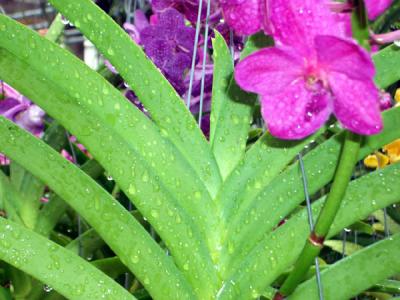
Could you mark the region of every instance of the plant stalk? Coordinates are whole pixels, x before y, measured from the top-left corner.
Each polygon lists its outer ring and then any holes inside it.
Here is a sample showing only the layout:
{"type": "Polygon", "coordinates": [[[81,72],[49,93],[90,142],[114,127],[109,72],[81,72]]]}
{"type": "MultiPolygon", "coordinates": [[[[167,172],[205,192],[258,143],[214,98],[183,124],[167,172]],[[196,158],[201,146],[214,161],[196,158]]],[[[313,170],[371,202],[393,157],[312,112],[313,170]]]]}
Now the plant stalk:
{"type": "Polygon", "coordinates": [[[62,21],[62,17],[60,13],[56,15],[56,16],[49,28],[46,34],[46,38],[51,41],[53,42],[57,42],[57,41],[63,32],[65,27],[64,23],[62,21]]]}
{"type": "Polygon", "coordinates": [[[315,225],[314,229],[311,233],[294,267],[294,271],[290,274],[275,297],[275,299],[282,299],[283,296],[287,296],[291,294],[302,280],[322,248],[324,239],[328,233],[331,226],[339,209],[344,196],[353,171],[354,166],[358,159],[358,154],[360,147],[360,136],[347,131],[345,138],[339,164],[336,172],[331,190],[323,207],[315,225]]]}

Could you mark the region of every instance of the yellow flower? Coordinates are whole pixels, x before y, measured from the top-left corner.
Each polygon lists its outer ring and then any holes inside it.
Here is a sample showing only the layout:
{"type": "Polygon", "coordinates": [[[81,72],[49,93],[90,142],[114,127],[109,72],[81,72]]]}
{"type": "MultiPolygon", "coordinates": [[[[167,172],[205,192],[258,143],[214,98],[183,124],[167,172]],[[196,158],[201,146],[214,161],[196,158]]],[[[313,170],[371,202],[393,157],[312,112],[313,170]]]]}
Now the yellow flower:
{"type": "Polygon", "coordinates": [[[400,161],[400,139],[398,139],[383,147],[383,151],[386,153],[390,160],[390,163],[395,163],[400,161]]]}
{"type": "Polygon", "coordinates": [[[390,162],[390,160],[388,156],[380,152],[376,152],[375,154],[368,155],[364,160],[364,165],[369,168],[375,169],[378,168],[383,168],[389,164],[390,162]]]}
{"type": "Polygon", "coordinates": [[[400,88],[398,88],[395,93],[394,99],[396,103],[395,106],[397,106],[395,107],[400,106],[400,88]]]}

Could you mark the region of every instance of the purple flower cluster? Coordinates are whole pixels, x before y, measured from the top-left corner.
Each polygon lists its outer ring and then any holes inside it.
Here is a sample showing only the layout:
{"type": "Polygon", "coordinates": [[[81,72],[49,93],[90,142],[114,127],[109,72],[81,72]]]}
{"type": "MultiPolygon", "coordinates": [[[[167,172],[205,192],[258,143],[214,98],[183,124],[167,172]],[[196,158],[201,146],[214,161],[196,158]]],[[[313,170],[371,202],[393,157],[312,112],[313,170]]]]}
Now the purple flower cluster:
{"type": "Polygon", "coordinates": [[[159,14],[157,20],[156,24],[148,26],[140,32],[140,42],[143,46],[146,53],[153,61],[164,73],[171,83],[180,94],[185,93],[184,77],[185,71],[190,68],[194,49],[195,29],[186,26],[183,16],[176,10],[172,8],[168,8],[164,12],[159,14]]]}
{"type": "MultiPolygon", "coordinates": [[[[184,100],[188,98],[190,70],[194,53],[195,35],[196,32],[195,27],[199,6],[199,1],[167,0],[152,0],[152,6],[153,13],[148,20],[143,11],[138,10],[135,12],[134,23],[125,23],[124,27],[134,41],[142,46],[147,55],[161,71],[184,100]]],[[[195,114],[199,113],[199,105],[201,89],[201,67],[204,60],[206,64],[205,83],[203,110],[206,114],[202,127],[207,131],[207,124],[209,124],[207,112],[210,110],[213,73],[213,65],[210,56],[203,57],[204,36],[200,35],[200,39],[198,45],[194,74],[194,81],[190,97],[191,101],[190,111],[195,114]]],[[[222,15],[217,1],[212,1],[210,23],[211,27],[221,31],[228,40],[229,38],[229,30],[226,24],[222,23],[222,15]]],[[[146,111],[140,103],[133,92],[128,90],[126,93],[127,98],[142,110],[146,111]]],[[[207,1],[203,1],[201,20],[204,22],[207,5],[207,1]]],[[[235,39],[239,45],[241,41],[236,36],[235,39]]]]}
{"type": "MultiPolygon", "coordinates": [[[[44,120],[45,112],[33,103],[10,86],[3,82],[1,82],[0,87],[0,115],[4,116],[26,130],[37,136],[42,136],[44,128],[44,120]]],[[[9,159],[0,153],[0,165],[5,165],[9,164],[9,159]]]]}
{"type": "Polygon", "coordinates": [[[2,82],[0,88],[0,93],[2,96],[0,102],[0,115],[5,117],[14,122],[21,127],[29,131],[33,134],[37,136],[41,136],[43,132],[44,126],[44,120],[45,112],[40,108],[34,104],[28,99],[19,93],[10,86],[2,82]]]}

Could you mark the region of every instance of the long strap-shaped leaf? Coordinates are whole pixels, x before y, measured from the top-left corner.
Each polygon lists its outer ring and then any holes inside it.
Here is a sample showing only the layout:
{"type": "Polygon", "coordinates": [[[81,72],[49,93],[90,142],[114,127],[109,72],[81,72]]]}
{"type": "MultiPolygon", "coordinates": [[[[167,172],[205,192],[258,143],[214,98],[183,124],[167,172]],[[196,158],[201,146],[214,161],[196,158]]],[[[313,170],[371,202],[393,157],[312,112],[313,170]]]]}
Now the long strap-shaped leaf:
{"type": "Polygon", "coordinates": [[[242,158],[245,152],[248,133],[252,117],[253,106],[255,101],[256,96],[242,92],[233,79],[233,65],[232,56],[228,47],[223,37],[216,31],[213,42],[214,72],[212,96],[212,103],[210,137],[210,143],[214,154],[217,160],[221,174],[224,179],[228,176],[242,158]]]}
{"type": "MultiPolygon", "coordinates": [[[[310,232],[306,210],[303,209],[282,226],[265,235],[264,239],[248,254],[244,260],[238,260],[232,265],[234,273],[229,275],[225,281],[225,285],[220,293],[220,299],[235,299],[239,294],[242,299],[249,299],[254,295],[261,294],[265,286],[270,285],[282,273],[294,263],[301,251],[310,232]]],[[[344,228],[349,226],[359,220],[365,218],[370,214],[375,211],[397,202],[400,191],[400,165],[397,164],[364,176],[350,183],[345,197],[327,238],[331,237],[338,233],[344,228]]],[[[321,199],[313,205],[313,215],[317,216],[325,199],[321,199]]]]}
{"type": "Polygon", "coordinates": [[[37,279],[47,284],[69,299],[79,300],[116,299],[137,299],[116,282],[80,257],[52,242],[33,232],[28,230],[22,226],[0,217],[0,258],[15,267],[31,275],[37,279]]]}
{"type": "Polygon", "coordinates": [[[154,241],[150,236],[131,214],[127,211],[93,180],[78,168],[63,158],[46,144],[27,133],[3,117],[0,117],[0,150],[8,156],[22,165],[30,172],[47,184],[79,213],[85,218],[128,267],[141,281],[151,294],[158,299],[190,299],[192,295],[191,290],[187,283],[172,261],[154,241]]]}
{"type": "MultiPolygon", "coordinates": [[[[248,251],[258,242],[265,232],[272,230],[275,226],[304,200],[304,191],[302,188],[302,182],[299,165],[297,162],[273,180],[265,187],[260,188],[256,193],[248,193],[250,197],[242,199],[241,207],[236,213],[235,217],[231,222],[227,232],[236,234],[230,234],[230,240],[226,241],[231,245],[225,245],[228,250],[224,253],[233,252],[236,254],[228,256],[231,258],[239,258],[238,253],[245,256],[248,251]]],[[[309,179],[309,190],[311,195],[331,181],[339,158],[343,133],[340,133],[322,144],[307,154],[304,158],[304,163],[306,172],[309,179]]],[[[366,137],[359,154],[360,159],[390,142],[400,137],[400,108],[397,108],[387,111],[383,114],[385,125],[384,131],[378,135],[366,137]]]]}
{"type": "Polygon", "coordinates": [[[51,0],[50,2],[90,39],[108,60],[112,63],[149,111],[152,118],[187,159],[197,172],[208,188],[212,196],[216,194],[219,188],[221,181],[217,165],[210,148],[206,140],[197,126],[195,120],[185,106],[183,101],[161,73],[145,55],[141,48],[133,42],[131,38],[105,13],[90,0],[51,0]]]}
{"type": "Polygon", "coordinates": [[[212,263],[206,242],[212,250],[217,248],[218,226],[211,225],[216,221],[209,208],[212,203],[206,190],[201,188],[201,181],[194,178],[190,166],[180,159],[179,153],[165,140],[161,138],[152,123],[148,120],[100,76],[85,66],[78,60],[65,51],[5,17],[0,16],[1,22],[6,30],[0,30],[0,34],[5,38],[1,40],[0,45],[9,49],[13,54],[6,50],[1,50],[0,63],[0,76],[42,106],[51,115],[57,119],[86,145],[90,151],[109,172],[128,196],[152,224],[170,249],[178,264],[194,285],[204,290],[212,282],[217,282],[216,271],[212,263]],[[204,269],[208,272],[195,274],[191,271],[204,269]],[[82,85],[80,81],[84,77],[88,85],[82,85]],[[209,227],[214,228],[213,232],[206,232],[209,227]],[[55,64],[56,60],[64,63],[55,64]],[[29,64],[24,62],[29,59],[29,64]]]}
{"type": "MultiPolygon", "coordinates": [[[[400,272],[400,261],[398,258],[398,251],[400,247],[400,233],[362,250],[346,258],[331,266],[322,272],[321,277],[323,282],[324,296],[324,300],[344,300],[349,299],[359,294],[375,284],[383,280],[400,272]]],[[[315,276],[298,287],[294,293],[287,299],[292,300],[303,300],[301,299],[315,300],[319,299],[318,296],[315,276]]]]}
{"type": "MultiPolygon", "coordinates": [[[[214,74],[212,97],[212,104],[210,134],[210,142],[214,154],[217,160],[223,179],[225,179],[233,171],[245,154],[249,128],[252,120],[252,114],[257,96],[254,94],[247,93],[240,89],[236,83],[234,78],[232,54],[223,37],[217,31],[213,42],[214,74]]],[[[263,34],[255,34],[248,39],[240,57],[242,58],[261,48],[272,45],[272,40],[263,34]]]]}

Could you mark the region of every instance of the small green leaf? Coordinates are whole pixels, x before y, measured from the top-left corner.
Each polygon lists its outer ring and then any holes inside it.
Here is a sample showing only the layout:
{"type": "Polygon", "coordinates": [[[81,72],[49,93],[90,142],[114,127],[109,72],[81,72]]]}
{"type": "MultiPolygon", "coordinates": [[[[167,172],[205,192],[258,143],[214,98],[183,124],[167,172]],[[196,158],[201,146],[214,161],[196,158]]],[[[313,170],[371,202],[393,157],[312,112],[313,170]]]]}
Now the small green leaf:
{"type": "MultiPolygon", "coordinates": [[[[56,195],[53,194],[50,198],[48,203],[44,204],[39,213],[38,220],[35,229],[35,231],[47,237],[54,228],[59,220],[65,213],[69,205],[62,199],[56,195]]],[[[91,177],[96,178],[100,176],[104,171],[102,167],[94,160],[89,160],[81,167],[82,171],[83,171],[91,177]]]]}
{"type": "Polygon", "coordinates": [[[388,215],[385,218],[384,212],[381,210],[374,212],[372,215],[379,221],[382,226],[382,230],[380,231],[384,231],[385,229],[385,223],[386,223],[388,228],[387,228],[390,233],[395,234],[400,233],[400,225],[398,224],[388,215]]]}
{"type": "MultiPolygon", "coordinates": [[[[398,250],[400,246],[400,235],[398,234],[364,249],[347,258],[342,260],[326,269],[321,274],[321,279],[323,283],[324,299],[329,300],[345,300],[356,296],[378,282],[400,272],[400,261],[398,258],[398,250]]],[[[319,299],[317,289],[316,279],[314,277],[299,286],[293,294],[287,300],[302,300],[304,299],[315,300],[319,299]]]]}
{"type": "Polygon", "coordinates": [[[351,255],[360,250],[364,248],[363,247],[357,244],[346,241],[345,243],[345,247],[343,248],[343,241],[341,240],[327,240],[324,242],[324,246],[328,247],[334,251],[339,253],[343,253],[343,249],[344,249],[344,254],[347,256],[351,255]]]}
{"type": "Polygon", "coordinates": [[[21,195],[17,191],[10,181],[8,177],[0,169],[0,198],[3,203],[2,209],[4,209],[9,219],[20,224],[24,224],[18,212],[19,208],[23,202],[21,195]]]}

